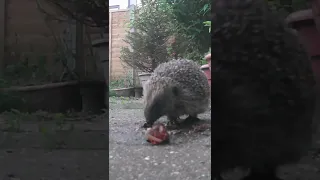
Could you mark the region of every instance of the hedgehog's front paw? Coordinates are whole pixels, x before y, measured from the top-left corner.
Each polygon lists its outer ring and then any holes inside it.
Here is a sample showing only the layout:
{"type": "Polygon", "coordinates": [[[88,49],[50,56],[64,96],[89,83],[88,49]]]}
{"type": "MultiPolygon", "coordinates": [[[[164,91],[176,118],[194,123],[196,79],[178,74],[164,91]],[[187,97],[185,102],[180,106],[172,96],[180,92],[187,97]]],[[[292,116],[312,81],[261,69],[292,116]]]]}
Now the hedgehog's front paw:
{"type": "Polygon", "coordinates": [[[174,116],[170,116],[169,114],[168,119],[169,120],[168,123],[166,125],[168,129],[177,129],[180,124],[178,120],[179,120],[179,117],[174,116]]]}
{"type": "Polygon", "coordinates": [[[176,121],[168,121],[167,126],[168,127],[171,129],[176,129],[178,127],[179,123],[176,121]]]}
{"type": "Polygon", "coordinates": [[[172,121],[168,121],[167,125],[166,125],[168,129],[174,130],[172,129],[178,129],[178,128],[180,125],[181,124],[177,121],[176,121],[170,120],[172,121]]]}
{"type": "Polygon", "coordinates": [[[144,128],[151,128],[152,126],[152,124],[150,123],[143,123],[145,124],[141,127],[144,128]]]}

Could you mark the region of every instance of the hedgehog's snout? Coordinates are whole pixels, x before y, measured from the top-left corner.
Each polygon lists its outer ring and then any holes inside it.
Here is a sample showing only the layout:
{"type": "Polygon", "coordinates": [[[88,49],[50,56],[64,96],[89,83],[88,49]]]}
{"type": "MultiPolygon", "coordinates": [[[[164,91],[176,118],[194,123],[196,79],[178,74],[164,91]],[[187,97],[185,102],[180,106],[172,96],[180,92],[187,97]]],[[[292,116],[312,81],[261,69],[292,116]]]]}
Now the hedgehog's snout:
{"type": "Polygon", "coordinates": [[[163,114],[163,107],[162,107],[160,102],[155,101],[149,105],[148,103],[144,111],[144,113],[146,121],[149,126],[152,126],[154,122],[160,118],[163,114]]]}
{"type": "Polygon", "coordinates": [[[160,90],[153,92],[155,94],[147,99],[146,104],[144,111],[144,113],[147,124],[151,125],[161,117],[167,114],[171,111],[174,110],[173,102],[178,92],[177,88],[167,87],[160,90]]]}

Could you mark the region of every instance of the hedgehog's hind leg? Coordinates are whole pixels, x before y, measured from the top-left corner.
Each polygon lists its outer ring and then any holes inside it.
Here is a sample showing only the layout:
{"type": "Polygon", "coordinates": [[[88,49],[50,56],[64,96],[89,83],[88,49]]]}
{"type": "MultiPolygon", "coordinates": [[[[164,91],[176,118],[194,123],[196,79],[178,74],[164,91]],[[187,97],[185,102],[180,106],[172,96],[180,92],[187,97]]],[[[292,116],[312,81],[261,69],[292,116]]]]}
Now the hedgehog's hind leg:
{"type": "Polygon", "coordinates": [[[184,123],[189,124],[187,123],[192,123],[200,121],[200,119],[196,116],[198,115],[189,115],[184,121],[184,123]]]}

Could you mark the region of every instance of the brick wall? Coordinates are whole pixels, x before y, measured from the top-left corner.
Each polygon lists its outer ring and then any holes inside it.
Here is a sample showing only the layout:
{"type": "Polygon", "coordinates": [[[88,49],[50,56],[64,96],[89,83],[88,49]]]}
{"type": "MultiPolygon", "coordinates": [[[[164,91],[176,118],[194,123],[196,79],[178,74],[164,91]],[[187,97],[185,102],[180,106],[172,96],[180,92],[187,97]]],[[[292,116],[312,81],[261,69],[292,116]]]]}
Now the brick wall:
{"type": "Polygon", "coordinates": [[[109,12],[110,23],[109,32],[109,70],[110,68],[109,74],[110,80],[117,79],[125,76],[128,74],[129,70],[126,66],[123,65],[121,61],[120,56],[121,47],[127,46],[127,45],[123,40],[125,37],[126,33],[129,29],[127,24],[129,21],[130,15],[130,11],[128,10],[119,10],[117,11],[113,11],[109,12]]]}

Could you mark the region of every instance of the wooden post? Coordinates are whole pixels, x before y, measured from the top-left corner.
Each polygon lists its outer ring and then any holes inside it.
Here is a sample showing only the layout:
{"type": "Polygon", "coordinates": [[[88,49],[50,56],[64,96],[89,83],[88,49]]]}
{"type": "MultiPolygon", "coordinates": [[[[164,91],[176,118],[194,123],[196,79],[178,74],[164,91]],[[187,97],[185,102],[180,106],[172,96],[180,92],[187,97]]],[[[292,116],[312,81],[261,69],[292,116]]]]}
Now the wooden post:
{"type": "Polygon", "coordinates": [[[76,58],[75,62],[76,62],[75,66],[76,66],[75,70],[80,79],[83,80],[83,77],[84,79],[86,73],[85,72],[85,67],[84,54],[83,49],[84,51],[83,36],[83,24],[77,21],[76,24],[76,58]]]}
{"type": "Polygon", "coordinates": [[[1,22],[0,29],[0,75],[3,75],[5,68],[5,50],[6,32],[6,0],[1,0],[0,3],[0,24],[1,22]]]}

